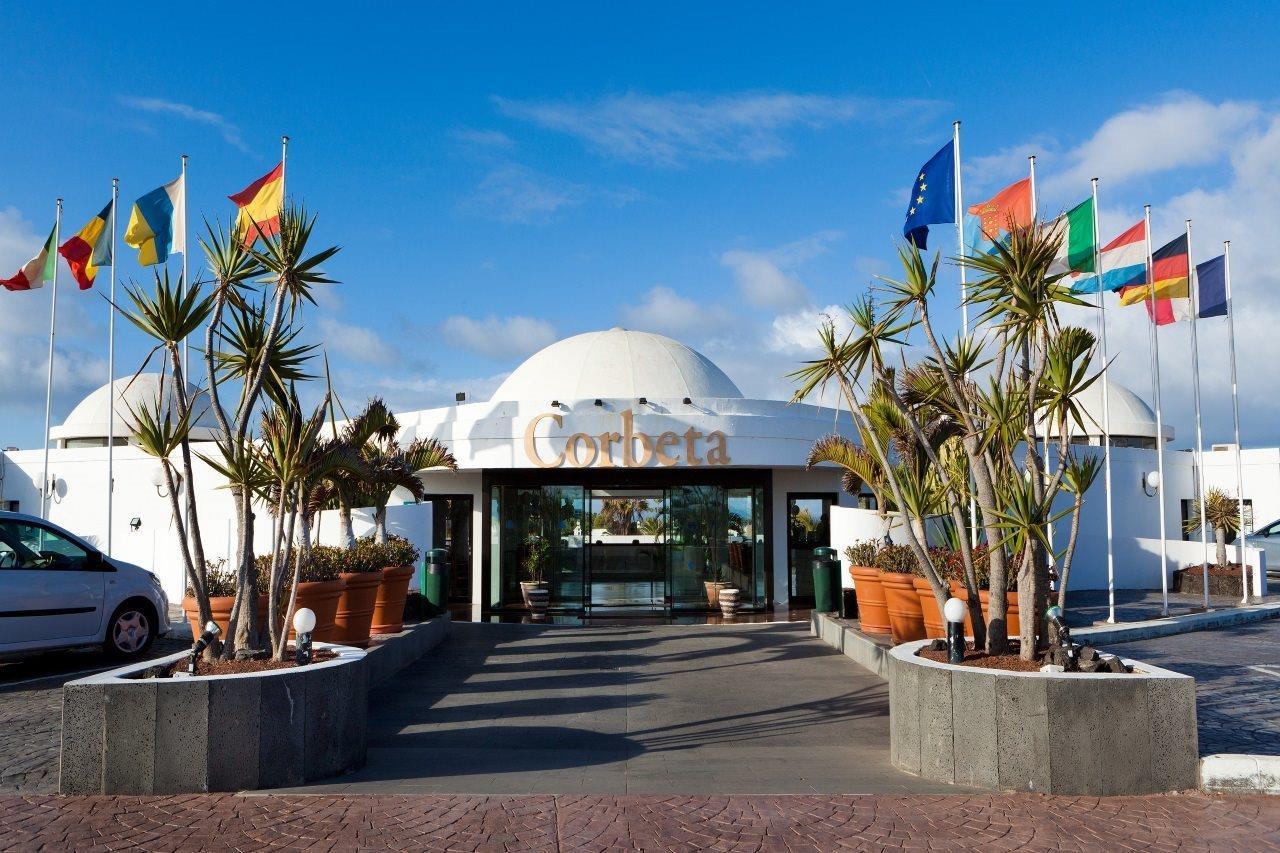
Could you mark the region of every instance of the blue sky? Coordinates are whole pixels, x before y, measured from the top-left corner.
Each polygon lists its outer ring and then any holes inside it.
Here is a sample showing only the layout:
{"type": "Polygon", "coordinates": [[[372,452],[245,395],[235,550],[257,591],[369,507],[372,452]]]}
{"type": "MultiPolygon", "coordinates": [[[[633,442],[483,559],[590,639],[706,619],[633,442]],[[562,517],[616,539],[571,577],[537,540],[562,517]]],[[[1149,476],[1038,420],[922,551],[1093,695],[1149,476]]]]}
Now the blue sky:
{"type": "MultiPolygon", "coordinates": [[[[309,334],[327,345],[344,402],[356,404],[376,392],[401,409],[436,405],[463,389],[480,400],[529,352],[567,334],[615,325],[663,331],[704,350],[752,395],[786,396],[785,372],[801,359],[821,311],[849,301],[890,264],[914,170],[948,138],[952,118],[963,119],[967,201],[976,201],[1025,173],[1026,154],[1038,154],[1043,210],[1058,210],[1086,195],[1091,174],[1101,177],[1104,240],[1156,204],[1156,239],[1170,239],[1187,216],[1195,216],[1199,260],[1232,237],[1244,365],[1246,443],[1280,442],[1268,380],[1279,280],[1267,255],[1280,206],[1280,109],[1275,100],[1277,24],[1262,4],[1237,4],[1229,14],[1185,3],[1026,8],[1013,15],[960,3],[866,10],[839,3],[785,11],[772,4],[582,4],[436,5],[388,13],[343,4],[279,4],[251,15],[214,14],[194,6],[60,11],[57,5],[9,8],[0,26],[12,46],[3,100],[12,132],[0,137],[0,258],[6,276],[29,257],[50,225],[55,195],[66,198],[65,233],[72,233],[107,200],[112,175],[122,180],[122,206],[177,174],[179,153],[190,154],[190,220],[231,213],[226,197],[273,167],[281,133],[291,135],[288,192],[320,215],[317,239],[344,247],[329,269],[339,281],[307,315],[309,334]]],[[[40,440],[47,292],[0,296],[0,445],[34,446],[40,440]]],[[[55,423],[87,391],[105,381],[105,305],[100,294],[62,290],[55,423]]],[[[1149,397],[1145,326],[1135,313],[1116,311],[1113,332],[1117,376],[1149,397]]],[[[1221,322],[1204,325],[1208,439],[1229,438],[1221,322]]],[[[1184,328],[1162,336],[1169,410],[1182,446],[1191,434],[1184,328]]],[[[147,350],[136,331],[120,326],[117,355],[121,375],[135,368],[147,350]]],[[[120,280],[147,275],[121,245],[120,280]]],[[[955,301],[938,306],[944,326],[956,323],[955,301]]]]}

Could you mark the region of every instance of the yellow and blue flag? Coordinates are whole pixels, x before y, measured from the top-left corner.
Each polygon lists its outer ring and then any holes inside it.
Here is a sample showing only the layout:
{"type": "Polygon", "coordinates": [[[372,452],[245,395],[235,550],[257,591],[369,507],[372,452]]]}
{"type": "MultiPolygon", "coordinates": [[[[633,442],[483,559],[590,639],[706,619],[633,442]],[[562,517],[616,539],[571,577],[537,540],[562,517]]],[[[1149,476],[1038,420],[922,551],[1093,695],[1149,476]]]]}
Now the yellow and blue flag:
{"type": "Polygon", "coordinates": [[[170,253],[185,253],[185,235],[186,229],[184,176],[175,180],[144,195],[134,203],[124,239],[128,245],[139,250],[139,263],[143,266],[165,263],[170,253]]]}

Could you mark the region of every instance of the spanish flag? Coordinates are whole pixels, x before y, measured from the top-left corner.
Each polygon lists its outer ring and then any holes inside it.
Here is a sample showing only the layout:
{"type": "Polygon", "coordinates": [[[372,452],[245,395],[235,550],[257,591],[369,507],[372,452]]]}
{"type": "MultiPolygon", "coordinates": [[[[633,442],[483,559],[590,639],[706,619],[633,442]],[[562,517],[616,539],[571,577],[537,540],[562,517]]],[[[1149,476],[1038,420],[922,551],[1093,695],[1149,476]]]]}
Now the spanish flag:
{"type": "Polygon", "coordinates": [[[1190,318],[1189,300],[1190,292],[1189,287],[1190,269],[1187,237],[1185,233],[1152,253],[1152,285],[1143,284],[1124,287],[1119,291],[1121,305],[1146,304],[1153,323],[1164,325],[1190,318]],[[1154,287],[1154,298],[1150,295],[1154,287]]]}
{"type": "Polygon", "coordinates": [[[111,239],[114,228],[114,202],[109,202],[80,232],[62,244],[58,252],[66,261],[81,290],[86,290],[92,287],[99,267],[113,263],[111,239]]]}
{"type": "Polygon", "coordinates": [[[280,162],[272,171],[255,181],[242,191],[228,197],[239,207],[236,228],[246,246],[251,246],[260,236],[271,236],[279,233],[279,219],[283,204],[284,176],[284,163],[280,162]]]}

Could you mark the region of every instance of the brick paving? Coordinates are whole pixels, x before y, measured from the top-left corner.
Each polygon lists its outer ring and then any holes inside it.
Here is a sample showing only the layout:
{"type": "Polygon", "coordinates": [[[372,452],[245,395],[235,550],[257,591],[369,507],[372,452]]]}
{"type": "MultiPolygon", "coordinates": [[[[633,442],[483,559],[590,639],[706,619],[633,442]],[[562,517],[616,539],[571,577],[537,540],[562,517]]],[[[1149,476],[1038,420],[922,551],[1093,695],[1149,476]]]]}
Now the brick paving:
{"type": "Polygon", "coordinates": [[[1100,799],[1020,795],[885,797],[881,796],[477,797],[458,796],[246,797],[211,795],[176,797],[0,797],[0,850],[319,850],[603,851],[607,850],[718,851],[949,850],[1280,850],[1280,798],[1191,795],[1100,799]]]}
{"type": "Polygon", "coordinates": [[[1192,676],[1196,679],[1199,745],[1201,754],[1238,753],[1280,756],[1280,619],[1238,626],[1110,645],[1105,650],[1192,676]]]}

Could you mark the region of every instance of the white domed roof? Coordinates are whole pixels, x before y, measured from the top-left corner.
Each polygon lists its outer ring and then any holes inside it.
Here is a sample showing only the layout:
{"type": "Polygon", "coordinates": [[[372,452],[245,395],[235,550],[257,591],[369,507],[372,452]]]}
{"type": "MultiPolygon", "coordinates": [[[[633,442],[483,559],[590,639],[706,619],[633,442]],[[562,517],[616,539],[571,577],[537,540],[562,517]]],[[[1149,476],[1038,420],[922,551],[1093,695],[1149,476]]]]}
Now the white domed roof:
{"type": "MultiPolygon", "coordinates": [[[[104,385],[87,395],[71,412],[62,425],[50,428],[50,439],[106,439],[108,435],[108,414],[111,410],[110,399],[115,396],[114,423],[114,434],[118,439],[131,435],[132,410],[154,406],[161,387],[161,373],[144,373],[136,376],[117,379],[110,386],[104,385]]],[[[205,393],[188,384],[188,394],[194,396],[193,406],[199,415],[192,431],[192,439],[209,440],[217,423],[208,409],[209,401],[205,393]]],[[[172,377],[165,376],[166,400],[171,397],[173,386],[172,377]]]]}
{"type": "MultiPolygon", "coordinates": [[[[1108,400],[1110,433],[1113,438],[1126,437],[1138,437],[1152,439],[1156,437],[1156,420],[1154,412],[1144,399],[1127,387],[1111,380],[1108,390],[1108,400]]],[[[1103,398],[1104,384],[1100,378],[1077,397],[1077,403],[1084,415],[1084,432],[1091,436],[1101,436],[1103,432],[1103,398]]],[[[1164,423],[1163,430],[1166,442],[1172,440],[1175,434],[1171,425],[1164,423]]]]}
{"type": "Polygon", "coordinates": [[[607,398],[619,399],[645,397],[654,399],[711,398],[742,398],[741,390],[714,363],[693,349],[670,338],[652,333],[614,328],[573,336],[554,343],[531,356],[512,372],[494,394],[493,401],[505,401],[607,398]]]}

